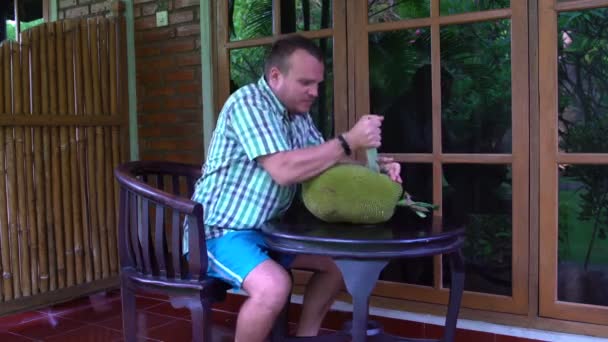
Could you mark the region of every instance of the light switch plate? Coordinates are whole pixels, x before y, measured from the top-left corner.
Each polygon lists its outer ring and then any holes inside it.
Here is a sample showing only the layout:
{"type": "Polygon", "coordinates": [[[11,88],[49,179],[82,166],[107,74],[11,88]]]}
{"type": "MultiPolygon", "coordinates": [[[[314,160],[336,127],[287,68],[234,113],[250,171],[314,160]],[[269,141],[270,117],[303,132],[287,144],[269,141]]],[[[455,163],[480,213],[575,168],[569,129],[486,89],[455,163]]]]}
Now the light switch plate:
{"type": "Polygon", "coordinates": [[[156,13],[156,19],[157,27],[163,26],[167,26],[168,24],[168,12],[166,11],[160,11],[156,13]]]}

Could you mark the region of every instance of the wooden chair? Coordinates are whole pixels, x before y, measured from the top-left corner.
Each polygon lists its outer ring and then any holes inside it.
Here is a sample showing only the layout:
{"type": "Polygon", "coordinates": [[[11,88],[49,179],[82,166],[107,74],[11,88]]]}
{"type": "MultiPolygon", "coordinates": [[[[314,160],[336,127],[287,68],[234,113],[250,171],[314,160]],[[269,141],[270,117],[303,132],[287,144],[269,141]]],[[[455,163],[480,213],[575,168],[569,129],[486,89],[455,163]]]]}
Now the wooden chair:
{"type": "Polygon", "coordinates": [[[220,301],[225,298],[229,285],[217,279],[206,277],[207,257],[205,240],[200,233],[203,229],[203,206],[190,200],[196,180],[201,176],[199,166],[171,162],[135,161],[119,165],[114,171],[120,187],[119,230],[119,244],[124,337],[126,341],[136,341],[136,323],[135,290],[140,289],[169,295],[173,307],[188,307],[191,312],[193,341],[211,341],[211,306],[213,302],[220,301]],[[189,256],[187,261],[182,252],[183,222],[188,219],[189,227],[189,256]]]}

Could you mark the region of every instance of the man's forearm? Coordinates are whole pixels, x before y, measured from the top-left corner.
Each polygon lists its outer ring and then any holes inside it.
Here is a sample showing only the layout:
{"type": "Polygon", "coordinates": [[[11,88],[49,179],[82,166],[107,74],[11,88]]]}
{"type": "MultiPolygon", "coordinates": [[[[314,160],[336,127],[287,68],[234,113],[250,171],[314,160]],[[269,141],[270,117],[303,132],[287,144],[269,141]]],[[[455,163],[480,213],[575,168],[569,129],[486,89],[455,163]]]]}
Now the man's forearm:
{"type": "Polygon", "coordinates": [[[265,157],[260,161],[264,167],[278,184],[287,185],[302,182],[319,174],[340,161],[345,157],[344,151],[339,141],[332,139],[320,145],[291,151],[283,152],[271,156],[265,157]]]}

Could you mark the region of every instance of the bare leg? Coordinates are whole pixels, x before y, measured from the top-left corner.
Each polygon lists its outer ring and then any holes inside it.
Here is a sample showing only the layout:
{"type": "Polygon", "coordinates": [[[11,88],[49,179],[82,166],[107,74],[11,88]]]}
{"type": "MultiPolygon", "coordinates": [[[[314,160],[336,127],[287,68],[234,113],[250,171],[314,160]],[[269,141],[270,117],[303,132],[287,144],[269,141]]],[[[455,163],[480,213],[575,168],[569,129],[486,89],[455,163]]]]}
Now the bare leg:
{"type": "Polygon", "coordinates": [[[304,297],[302,310],[296,333],[297,336],[316,336],[320,328],[325,315],[331,306],[337,294],[344,286],[342,276],[340,271],[332,259],[328,257],[309,255],[298,255],[295,260],[292,266],[294,268],[311,270],[315,272],[307,285],[304,297]]]}
{"type": "Polygon", "coordinates": [[[253,342],[264,341],[272,329],[275,319],[281,311],[291,290],[291,280],[289,275],[282,266],[271,260],[267,260],[257,266],[245,279],[243,285],[243,289],[248,293],[248,297],[241,307],[238,315],[235,336],[235,342],[253,342]]]}

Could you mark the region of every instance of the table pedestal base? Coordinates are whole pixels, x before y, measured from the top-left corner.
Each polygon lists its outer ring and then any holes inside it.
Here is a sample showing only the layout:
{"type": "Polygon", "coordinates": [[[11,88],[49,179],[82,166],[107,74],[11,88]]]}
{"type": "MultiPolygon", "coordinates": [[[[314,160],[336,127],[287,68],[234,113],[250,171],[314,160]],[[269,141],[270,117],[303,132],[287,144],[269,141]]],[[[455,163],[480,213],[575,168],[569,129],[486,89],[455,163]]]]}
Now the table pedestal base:
{"type": "MultiPolygon", "coordinates": [[[[451,285],[444,334],[441,340],[431,339],[417,339],[399,338],[386,334],[378,323],[368,321],[369,307],[369,298],[381,272],[388,263],[389,259],[358,259],[336,258],[335,261],[342,273],[346,287],[353,300],[353,320],[345,325],[342,331],[335,334],[310,337],[286,337],[286,331],[281,329],[273,331],[272,341],[341,341],[364,342],[413,341],[433,341],[450,342],[454,340],[456,329],[456,324],[464,286],[464,264],[461,251],[458,250],[448,254],[451,272],[451,285]]],[[[280,319],[287,320],[287,314],[281,314],[280,319]]],[[[279,326],[286,326],[286,322],[277,322],[279,326]]]]}

